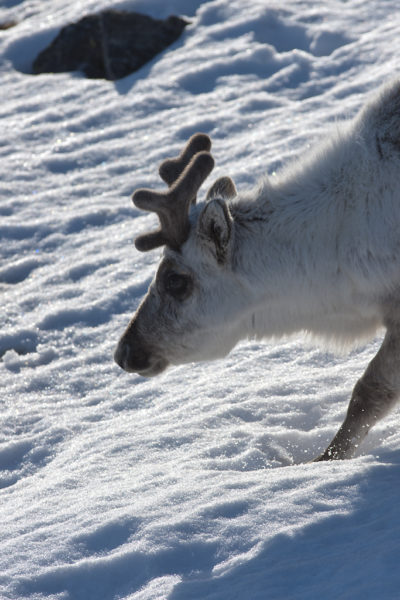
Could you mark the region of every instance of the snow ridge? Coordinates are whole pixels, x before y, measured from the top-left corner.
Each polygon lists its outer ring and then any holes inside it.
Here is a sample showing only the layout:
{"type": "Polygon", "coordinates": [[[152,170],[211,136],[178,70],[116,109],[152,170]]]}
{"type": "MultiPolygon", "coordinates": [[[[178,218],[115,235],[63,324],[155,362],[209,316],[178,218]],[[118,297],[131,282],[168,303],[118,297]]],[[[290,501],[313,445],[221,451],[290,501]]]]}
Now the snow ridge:
{"type": "Polygon", "coordinates": [[[166,157],[176,155],[189,136],[199,130],[212,136],[217,176],[231,174],[241,191],[305,151],[339,119],[353,115],[380,84],[396,75],[400,19],[395,1],[333,0],[320,6],[309,0],[267,4],[262,0],[200,0],[54,1],[8,0],[0,6],[0,23],[13,20],[18,24],[0,33],[0,68],[2,83],[0,154],[0,598],[10,600],[233,600],[394,599],[398,597],[400,441],[396,410],[375,428],[356,459],[339,464],[307,464],[328,442],[342,421],[352,386],[378,348],[379,339],[343,358],[311,348],[302,337],[270,344],[242,343],[225,361],[178,367],[151,381],[127,375],[111,362],[115,343],[146,290],[158,260],[158,251],[139,256],[132,239],[148,229],[153,217],[141,215],[130,203],[134,188],[158,185],[157,165],[166,157]],[[113,8],[140,10],[153,16],[183,15],[191,21],[180,40],[138,72],[116,83],[85,79],[80,73],[31,76],[32,59],[67,23],[112,4],[113,8]]]}

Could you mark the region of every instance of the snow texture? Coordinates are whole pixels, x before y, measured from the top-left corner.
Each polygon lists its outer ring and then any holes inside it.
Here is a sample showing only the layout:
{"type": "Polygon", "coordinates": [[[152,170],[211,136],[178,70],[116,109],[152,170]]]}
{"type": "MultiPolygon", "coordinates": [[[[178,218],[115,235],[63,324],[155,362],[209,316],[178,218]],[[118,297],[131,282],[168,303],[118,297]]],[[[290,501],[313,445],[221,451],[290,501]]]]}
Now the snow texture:
{"type": "Polygon", "coordinates": [[[122,2],[82,0],[3,0],[0,6],[0,23],[16,21],[17,25],[0,32],[1,118],[0,149],[0,600],[394,600],[399,597],[400,519],[400,434],[396,409],[372,431],[356,459],[340,463],[308,464],[330,441],[344,417],[351,389],[378,348],[380,339],[341,357],[310,347],[302,336],[268,343],[242,343],[223,361],[177,367],[150,381],[122,372],[111,360],[114,346],[146,290],[159,258],[159,251],[139,255],[132,240],[155,221],[134,208],[129,197],[136,187],[159,186],[157,166],[165,157],[176,155],[189,136],[198,130],[212,135],[216,176],[230,174],[242,191],[311,147],[340,119],[353,116],[378,86],[397,75],[400,14],[396,0],[351,0],[266,2],[262,0],[133,0],[122,2]],[[116,82],[87,80],[80,73],[31,76],[32,61],[68,22],[110,6],[163,18],[175,13],[191,20],[180,40],[135,74],[116,82]]]}

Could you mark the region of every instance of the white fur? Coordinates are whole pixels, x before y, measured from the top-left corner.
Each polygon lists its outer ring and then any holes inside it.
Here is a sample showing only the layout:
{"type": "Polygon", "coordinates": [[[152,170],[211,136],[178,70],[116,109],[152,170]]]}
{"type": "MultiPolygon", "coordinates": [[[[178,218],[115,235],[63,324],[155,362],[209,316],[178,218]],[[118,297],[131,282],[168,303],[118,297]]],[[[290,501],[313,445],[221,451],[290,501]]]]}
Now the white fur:
{"type": "Polygon", "coordinates": [[[385,87],[352,121],[337,125],[327,141],[313,150],[308,156],[289,166],[275,177],[265,180],[253,191],[225,201],[229,209],[232,232],[227,243],[226,258],[222,264],[217,262],[212,239],[204,234],[214,210],[207,210],[204,203],[194,207],[191,216],[192,225],[190,236],[179,252],[166,249],[163,258],[193,276],[195,282],[193,296],[179,305],[161,297],[155,283],[135,318],[143,339],[157,355],[174,364],[223,356],[242,338],[251,337],[261,338],[303,331],[338,346],[349,345],[374,334],[387,317],[386,308],[393,306],[396,295],[400,297],[400,81],[385,87]]]}
{"type": "Polygon", "coordinates": [[[302,330],[337,346],[347,346],[373,334],[381,324],[387,328],[381,347],[354,388],[345,420],[333,440],[317,460],[350,458],[373,424],[387,413],[400,395],[400,115],[400,85],[398,81],[383,89],[351,122],[338,126],[327,142],[317,148],[306,158],[286,168],[275,178],[263,181],[255,191],[230,198],[219,197],[225,191],[231,195],[236,193],[234,184],[216,182],[209,192],[206,202],[192,210],[190,236],[178,251],[166,249],[156,278],[117,347],[114,358],[126,371],[135,371],[147,376],[157,375],[171,363],[176,364],[196,360],[208,360],[225,356],[241,338],[277,336],[302,330]]]}
{"type": "Polygon", "coordinates": [[[300,161],[286,168],[275,178],[263,181],[255,191],[230,198],[219,197],[224,190],[231,195],[236,193],[234,184],[216,182],[209,192],[207,201],[192,210],[190,236],[178,251],[166,249],[157,275],[148,293],[118,345],[114,359],[125,369],[149,376],[158,374],[171,363],[176,364],[196,360],[209,360],[226,355],[240,339],[248,337],[262,338],[303,331],[338,346],[346,346],[374,334],[379,326],[386,326],[386,334],[380,349],[354,388],[345,420],[333,440],[317,460],[350,458],[369,430],[393,406],[400,394],[399,360],[400,346],[400,85],[398,81],[383,89],[352,121],[337,127],[329,139],[300,161]]]}

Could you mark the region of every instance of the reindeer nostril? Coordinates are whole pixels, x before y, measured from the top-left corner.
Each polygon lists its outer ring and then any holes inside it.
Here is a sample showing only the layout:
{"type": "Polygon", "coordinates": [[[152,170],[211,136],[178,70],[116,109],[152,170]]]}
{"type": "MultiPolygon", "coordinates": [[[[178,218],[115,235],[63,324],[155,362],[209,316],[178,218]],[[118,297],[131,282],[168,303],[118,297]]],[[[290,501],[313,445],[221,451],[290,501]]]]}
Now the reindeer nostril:
{"type": "Polygon", "coordinates": [[[124,369],[125,361],[125,353],[126,355],[125,349],[125,345],[120,342],[119,342],[115,350],[114,355],[114,361],[123,369],[124,369]]]}
{"type": "Polygon", "coordinates": [[[137,372],[144,371],[150,367],[150,355],[142,348],[134,348],[127,342],[121,339],[115,351],[114,356],[115,361],[123,370],[130,372],[137,372]]]}

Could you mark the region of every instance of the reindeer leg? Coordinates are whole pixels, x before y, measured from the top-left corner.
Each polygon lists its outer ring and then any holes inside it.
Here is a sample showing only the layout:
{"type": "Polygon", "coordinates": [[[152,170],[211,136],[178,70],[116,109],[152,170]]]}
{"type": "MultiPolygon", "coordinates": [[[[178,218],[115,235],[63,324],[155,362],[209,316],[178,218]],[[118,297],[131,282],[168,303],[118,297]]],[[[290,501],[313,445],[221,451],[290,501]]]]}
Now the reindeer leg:
{"type": "Polygon", "coordinates": [[[387,330],[384,340],[377,354],[369,364],[364,374],[355,386],[352,395],[345,420],[334,438],[327,448],[315,461],[332,460],[351,458],[359,445],[374,425],[390,411],[400,394],[400,325],[391,325],[387,330]]]}

